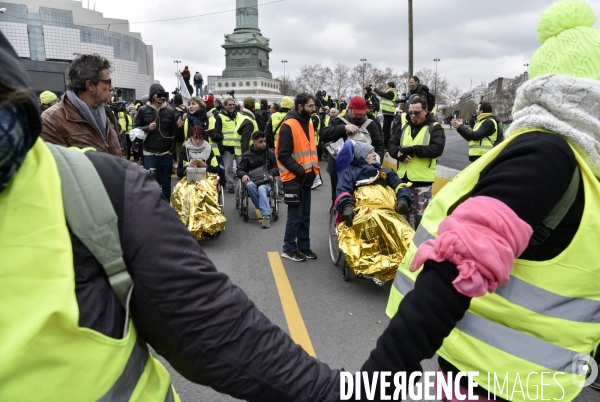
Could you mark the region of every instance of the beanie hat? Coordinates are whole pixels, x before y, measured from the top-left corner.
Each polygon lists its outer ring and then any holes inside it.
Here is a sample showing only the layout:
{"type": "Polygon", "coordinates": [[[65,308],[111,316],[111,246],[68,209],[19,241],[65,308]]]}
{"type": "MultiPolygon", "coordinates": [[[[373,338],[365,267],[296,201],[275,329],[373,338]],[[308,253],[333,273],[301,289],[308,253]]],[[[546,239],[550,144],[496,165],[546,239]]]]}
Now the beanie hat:
{"type": "Polygon", "coordinates": [[[54,101],[58,100],[57,96],[52,92],[50,91],[45,91],[40,94],[40,104],[44,105],[52,103],[54,101]]]}
{"type": "Polygon", "coordinates": [[[290,109],[290,110],[294,108],[294,101],[292,98],[285,96],[287,97],[283,97],[281,104],[282,109],[283,108],[290,109]]]}
{"type": "Polygon", "coordinates": [[[254,108],[255,102],[254,98],[252,97],[246,97],[243,102],[243,106],[246,108],[254,108]]]}
{"type": "Polygon", "coordinates": [[[203,99],[206,105],[213,105],[214,103],[214,96],[211,94],[203,96],[203,99]]]}
{"type": "Polygon", "coordinates": [[[374,148],[373,146],[364,142],[358,142],[358,141],[354,143],[354,159],[357,160],[364,159],[374,148]]]}
{"type": "Polygon", "coordinates": [[[596,21],[596,17],[588,4],[580,0],[563,0],[553,4],[543,12],[537,29],[539,41],[543,44],[534,54],[529,64],[529,78],[554,73],[576,77],[600,80],[600,30],[592,28],[596,21]]]}
{"type": "Polygon", "coordinates": [[[158,93],[165,92],[164,88],[161,84],[155,83],[150,86],[149,97],[148,101],[152,102],[153,100],[153,96],[158,93]]]}

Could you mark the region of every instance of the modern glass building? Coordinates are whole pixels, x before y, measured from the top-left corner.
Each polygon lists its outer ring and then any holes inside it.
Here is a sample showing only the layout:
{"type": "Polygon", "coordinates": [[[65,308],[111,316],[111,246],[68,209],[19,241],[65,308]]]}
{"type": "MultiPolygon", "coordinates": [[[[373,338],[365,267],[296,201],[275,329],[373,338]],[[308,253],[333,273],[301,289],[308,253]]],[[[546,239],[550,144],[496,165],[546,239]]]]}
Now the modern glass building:
{"type": "Polygon", "coordinates": [[[96,53],[108,59],[112,66],[112,80],[114,87],[123,89],[123,99],[130,100],[139,99],[148,93],[150,85],[154,82],[153,49],[143,42],[140,33],[129,32],[129,22],[125,20],[104,18],[101,13],[84,8],[81,1],[67,0],[16,0],[9,2],[0,2],[0,8],[7,8],[6,12],[0,15],[0,30],[7,38],[21,58],[34,84],[34,88],[38,93],[49,90],[61,95],[66,91],[66,71],[70,62],[80,54],[96,53]]]}

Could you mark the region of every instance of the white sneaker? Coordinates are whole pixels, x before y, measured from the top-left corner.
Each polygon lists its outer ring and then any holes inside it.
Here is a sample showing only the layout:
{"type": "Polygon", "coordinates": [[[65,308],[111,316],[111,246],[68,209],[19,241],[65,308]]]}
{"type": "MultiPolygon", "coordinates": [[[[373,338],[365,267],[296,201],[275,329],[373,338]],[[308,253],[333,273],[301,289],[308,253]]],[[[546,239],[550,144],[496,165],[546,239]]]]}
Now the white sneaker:
{"type": "Polygon", "coordinates": [[[313,183],[313,185],[311,187],[313,190],[322,185],[322,181],[318,176],[313,183]]]}

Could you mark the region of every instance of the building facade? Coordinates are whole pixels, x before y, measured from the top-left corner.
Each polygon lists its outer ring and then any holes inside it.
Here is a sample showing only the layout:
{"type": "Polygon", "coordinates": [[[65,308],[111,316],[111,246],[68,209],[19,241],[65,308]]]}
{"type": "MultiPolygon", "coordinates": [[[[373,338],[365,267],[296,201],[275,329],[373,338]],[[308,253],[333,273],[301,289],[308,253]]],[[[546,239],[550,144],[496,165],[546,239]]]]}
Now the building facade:
{"type": "Polygon", "coordinates": [[[143,42],[140,33],[129,32],[129,22],[125,20],[104,18],[102,13],[82,7],[82,1],[66,0],[17,0],[9,2],[0,2],[0,8],[7,8],[6,13],[0,14],[0,29],[22,59],[34,85],[34,90],[39,93],[49,90],[61,95],[66,91],[66,71],[70,62],[80,54],[96,53],[108,59],[112,66],[112,82],[115,87],[123,89],[123,99],[130,100],[139,99],[148,93],[150,85],[154,82],[153,48],[143,42]]]}

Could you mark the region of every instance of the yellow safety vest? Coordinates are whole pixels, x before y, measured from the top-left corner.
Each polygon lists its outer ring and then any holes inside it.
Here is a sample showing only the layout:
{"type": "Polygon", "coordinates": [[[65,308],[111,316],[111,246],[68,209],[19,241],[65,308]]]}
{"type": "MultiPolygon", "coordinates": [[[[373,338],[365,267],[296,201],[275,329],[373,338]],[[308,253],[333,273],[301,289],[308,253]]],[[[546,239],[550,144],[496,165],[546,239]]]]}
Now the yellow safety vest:
{"type": "Polygon", "coordinates": [[[380,107],[382,112],[392,113],[391,114],[395,113],[395,109],[396,109],[394,101],[396,100],[398,96],[398,92],[396,88],[390,88],[385,92],[392,92],[393,96],[392,100],[385,98],[381,97],[380,107]]]}
{"type": "MultiPolygon", "coordinates": [[[[248,116],[241,114],[240,114],[242,118],[238,121],[238,125],[237,123],[235,130],[237,134],[238,133],[241,140],[241,135],[239,132],[239,130],[244,121],[244,120],[248,120],[252,122],[253,126],[253,133],[260,130],[258,130],[258,126],[256,120],[248,116]]],[[[249,144],[250,145],[252,145],[252,140],[250,137],[249,144]]]]}
{"type": "Polygon", "coordinates": [[[324,127],[328,127],[330,120],[330,115],[327,115],[324,122],[324,127]]]}
{"type": "Polygon", "coordinates": [[[493,148],[493,145],[497,138],[498,130],[498,126],[496,120],[490,117],[492,113],[484,113],[477,116],[477,122],[474,127],[472,131],[477,131],[483,123],[485,121],[489,118],[493,123],[496,128],[494,134],[488,137],[475,141],[470,141],[468,155],[471,156],[482,156],[493,148]]]}
{"type": "Polygon", "coordinates": [[[10,184],[0,195],[0,253],[2,260],[0,287],[4,307],[0,311],[0,401],[31,401],[36,400],[59,401],[96,401],[100,400],[155,401],[180,401],[173,389],[168,372],[149,352],[145,342],[138,337],[133,321],[129,322],[127,334],[123,339],[114,339],[91,329],[79,327],[79,312],[75,292],[75,277],[71,240],[66,223],[59,172],[52,154],[42,140],[38,139],[30,151],[10,184]]]}
{"type": "MultiPolygon", "coordinates": [[[[512,391],[515,387],[518,392],[512,395],[514,401],[532,400],[541,387],[540,372],[546,372],[544,381],[544,398],[568,401],[575,399],[582,389],[574,384],[573,377],[582,380],[586,378],[573,374],[573,370],[584,362],[575,358],[579,354],[589,354],[596,349],[600,340],[600,289],[598,285],[600,266],[589,251],[597,249],[600,242],[600,184],[577,151],[573,149],[583,180],[585,203],[582,219],[576,235],[569,246],[558,256],[548,261],[531,261],[516,259],[511,270],[509,282],[497,288],[495,292],[471,299],[470,308],[445,341],[437,353],[460,370],[479,373],[474,380],[482,387],[494,392],[494,372],[498,381],[495,395],[509,400],[506,390],[512,391]],[[519,393],[522,385],[525,395],[519,393]],[[492,380],[488,384],[488,372],[492,380]]],[[[407,269],[421,243],[437,236],[439,225],[456,205],[468,197],[477,183],[481,172],[501,151],[511,141],[520,134],[515,134],[473,163],[459,174],[434,197],[426,210],[420,225],[395,277],[387,307],[388,316],[393,316],[397,311],[400,302],[406,293],[413,289],[415,280],[421,270],[412,273],[407,269]]]]}
{"type": "Polygon", "coordinates": [[[287,113],[283,112],[277,112],[271,116],[271,122],[272,130],[276,130],[276,132],[274,132],[273,131],[275,148],[277,148],[279,134],[281,123],[285,117],[287,113]]]}
{"type": "MultiPolygon", "coordinates": [[[[409,164],[400,163],[397,173],[400,178],[403,178],[405,174],[407,174],[408,180],[414,182],[434,182],[437,159],[435,158],[421,158],[414,156],[409,164]]],[[[436,122],[422,127],[413,140],[410,125],[406,124],[403,126],[399,145],[402,147],[407,147],[415,145],[424,146],[429,145],[430,141],[430,128],[440,124],[436,122]]]]}
{"type": "MultiPolygon", "coordinates": [[[[315,130],[315,141],[317,146],[319,145],[320,139],[320,134],[321,124],[322,124],[320,116],[315,112],[312,116],[311,114],[311,124],[313,124],[312,118],[315,117],[317,118],[318,122],[317,128],[315,130]]],[[[314,124],[313,127],[314,129],[314,124]]]]}
{"type": "MultiPolygon", "coordinates": [[[[215,156],[220,157],[220,152],[218,147],[218,143],[214,141],[209,137],[207,139],[210,145],[215,156]]],[[[214,129],[216,126],[216,117],[211,113],[207,113],[208,119],[208,130],[214,129]]],[[[186,140],[188,137],[189,124],[189,120],[186,116],[184,123],[184,134],[186,140]]]]}
{"type": "Polygon", "coordinates": [[[221,113],[223,140],[222,145],[228,147],[234,147],[234,152],[236,156],[241,156],[241,137],[237,131],[238,124],[240,124],[244,119],[241,113],[237,113],[235,118],[233,121],[226,113],[221,113]]]}
{"type": "Polygon", "coordinates": [[[123,133],[128,135],[132,127],[132,120],[131,116],[127,113],[120,111],[122,112],[118,112],[118,123],[123,133]]]}

